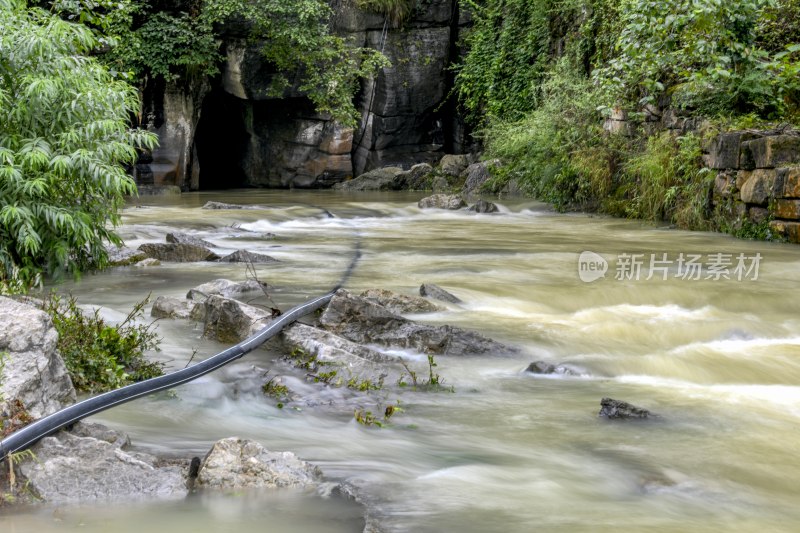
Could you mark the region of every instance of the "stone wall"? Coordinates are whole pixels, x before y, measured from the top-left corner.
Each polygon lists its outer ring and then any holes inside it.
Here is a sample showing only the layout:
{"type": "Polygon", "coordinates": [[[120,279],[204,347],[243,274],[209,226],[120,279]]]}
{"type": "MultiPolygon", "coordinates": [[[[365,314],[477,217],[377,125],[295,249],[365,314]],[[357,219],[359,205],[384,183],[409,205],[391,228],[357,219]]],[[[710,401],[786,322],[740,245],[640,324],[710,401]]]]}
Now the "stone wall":
{"type": "Polygon", "coordinates": [[[748,221],[757,225],[771,218],[769,224],[772,231],[794,243],[800,243],[800,131],[754,131],[746,130],[720,134],[711,143],[705,161],[708,167],[718,171],[713,192],[713,205],[715,212],[735,226],[748,221]]]}

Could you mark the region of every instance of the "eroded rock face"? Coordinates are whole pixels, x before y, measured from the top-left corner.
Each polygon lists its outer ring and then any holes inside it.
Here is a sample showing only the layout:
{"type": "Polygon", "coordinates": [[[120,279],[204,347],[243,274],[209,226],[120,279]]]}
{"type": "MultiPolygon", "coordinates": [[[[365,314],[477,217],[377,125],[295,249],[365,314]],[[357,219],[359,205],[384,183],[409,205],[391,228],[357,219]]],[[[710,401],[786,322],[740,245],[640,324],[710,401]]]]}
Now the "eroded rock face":
{"type": "Polygon", "coordinates": [[[53,413],[66,406],[76,402],[76,393],[63,361],[56,351],[58,335],[48,315],[40,309],[0,296],[0,352],[7,352],[2,378],[0,382],[0,393],[8,400],[19,399],[33,418],[39,418],[53,413]]]}
{"type": "Polygon", "coordinates": [[[319,322],[327,329],[356,343],[372,343],[380,345],[413,349],[426,354],[463,355],[505,355],[517,352],[514,348],[507,346],[474,332],[447,325],[436,326],[414,322],[393,313],[383,306],[352,294],[344,290],[339,290],[329,304],[319,322]]]}
{"type": "Polygon", "coordinates": [[[164,243],[147,243],[139,246],[139,250],[143,252],[149,257],[153,258],[166,262],[188,262],[213,261],[219,259],[218,255],[207,248],[188,244],[164,243]]]}
{"type": "Polygon", "coordinates": [[[321,472],[318,467],[301,460],[292,452],[271,452],[257,442],[231,437],[216,442],[201,464],[195,486],[216,489],[272,488],[315,489],[321,481],[321,472]]]}
{"type": "Polygon", "coordinates": [[[31,489],[49,503],[105,501],[127,501],[146,498],[171,499],[186,497],[187,491],[183,469],[179,466],[158,467],[156,458],[151,455],[127,450],[130,441],[126,435],[96,424],[78,423],[73,433],[64,432],[42,439],[33,449],[37,460],[24,462],[20,467],[21,473],[28,480],[31,489]]]}

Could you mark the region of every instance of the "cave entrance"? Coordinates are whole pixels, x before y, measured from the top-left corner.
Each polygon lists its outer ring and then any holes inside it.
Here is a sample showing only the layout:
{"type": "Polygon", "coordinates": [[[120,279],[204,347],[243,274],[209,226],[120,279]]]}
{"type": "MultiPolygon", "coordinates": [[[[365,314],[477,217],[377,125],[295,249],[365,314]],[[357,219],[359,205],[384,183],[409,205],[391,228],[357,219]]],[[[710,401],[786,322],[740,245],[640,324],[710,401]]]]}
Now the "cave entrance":
{"type": "Polygon", "coordinates": [[[238,188],[247,186],[247,176],[242,166],[242,162],[249,138],[246,126],[246,109],[241,100],[225,92],[220,88],[215,88],[204,99],[195,137],[195,151],[199,165],[198,190],[217,190],[238,188]]]}

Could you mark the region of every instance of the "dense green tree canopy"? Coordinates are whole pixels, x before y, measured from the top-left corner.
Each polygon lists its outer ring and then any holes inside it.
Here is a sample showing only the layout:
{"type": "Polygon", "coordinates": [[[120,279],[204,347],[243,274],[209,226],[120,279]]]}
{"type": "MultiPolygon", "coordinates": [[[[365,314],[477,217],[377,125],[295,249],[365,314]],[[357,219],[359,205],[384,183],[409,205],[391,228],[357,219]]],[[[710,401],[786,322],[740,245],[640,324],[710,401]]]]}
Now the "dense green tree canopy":
{"type": "Polygon", "coordinates": [[[104,241],[119,242],[113,230],[124,195],[136,193],[135,185],[123,166],[135,162],[138,147],[154,147],[156,139],[149,133],[130,129],[130,115],[138,109],[137,93],[130,85],[111,76],[105,67],[89,55],[99,44],[92,32],[81,25],[64,21],[38,8],[30,8],[22,0],[0,0],[0,290],[19,289],[39,282],[42,273],[53,275],[72,273],[104,263],[106,256],[104,241]]]}

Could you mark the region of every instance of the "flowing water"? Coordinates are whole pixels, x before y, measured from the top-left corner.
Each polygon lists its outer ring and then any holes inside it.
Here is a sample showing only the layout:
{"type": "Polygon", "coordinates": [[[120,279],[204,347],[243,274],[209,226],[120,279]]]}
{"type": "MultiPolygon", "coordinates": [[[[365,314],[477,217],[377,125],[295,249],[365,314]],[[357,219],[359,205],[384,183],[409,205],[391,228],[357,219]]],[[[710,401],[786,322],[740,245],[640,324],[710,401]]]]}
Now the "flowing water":
{"type": "MultiPolygon", "coordinates": [[[[280,409],[257,391],[260,376],[278,354],[260,349],[226,369],[164,395],[140,399],[93,418],[128,433],[139,449],[181,457],[202,456],[217,439],[235,435],[256,440],[273,450],[290,450],[321,467],[328,478],[357,486],[372,514],[388,531],[796,531],[800,524],[800,391],[800,247],[746,242],[715,234],[680,232],[617,219],[551,213],[544,205],[522,200],[505,201],[502,214],[492,215],[418,210],[417,195],[402,193],[345,195],[329,192],[245,191],[186,194],[179,198],[145,198],[125,211],[122,234],[129,245],[159,241],[170,231],[184,231],[213,242],[220,254],[242,248],[271,255],[282,262],[259,268],[259,277],[273,284],[272,298],[285,309],[336,284],[359,241],[363,255],[347,287],[354,290],[378,287],[414,295],[422,282],[433,282],[453,292],[466,303],[415,319],[461,326],[522,348],[514,357],[437,358],[437,371],[455,391],[423,392],[397,388],[381,393],[404,408],[385,428],[363,427],[346,411],[280,409]],[[597,418],[600,398],[608,396],[638,404],[662,415],[655,422],[621,423],[597,418]],[[592,250],[610,263],[604,277],[590,283],[579,277],[579,255],[592,250]],[[535,376],[523,370],[536,359],[568,366],[576,375],[535,376]],[[261,205],[260,209],[216,211],[198,209],[209,200],[261,205]],[[704,270],[681,280],[680,256],[700,255],[704,270]],[[627,270],[623,254],[643,254],[641,274],[627,270]],[[733,262],[726,271],[714,270],[720,252],[733,262]],[[751,270],[734,270],[740,255],[751,270]],[[650,253],[663,263],[651,270],[650,253]]],[[[334,500],[279,493],[196,497],[185,501],[41,510],[0,517],[3,531],[309,531],[358,531],[362,526],[359,508],[334,500]]],[[[246,279],[242,265],[196,263],[114,269],[65,285],[85,304],[100,305],[108,318],[118,318],[149,293],[181,297],[191,287],[215,278],[246,279]]],[[[164,340],[159,357],[173,370],[224,347],[201,338],[201,327],[190,322],[161,320],[158,326],[164,340]]]]}

